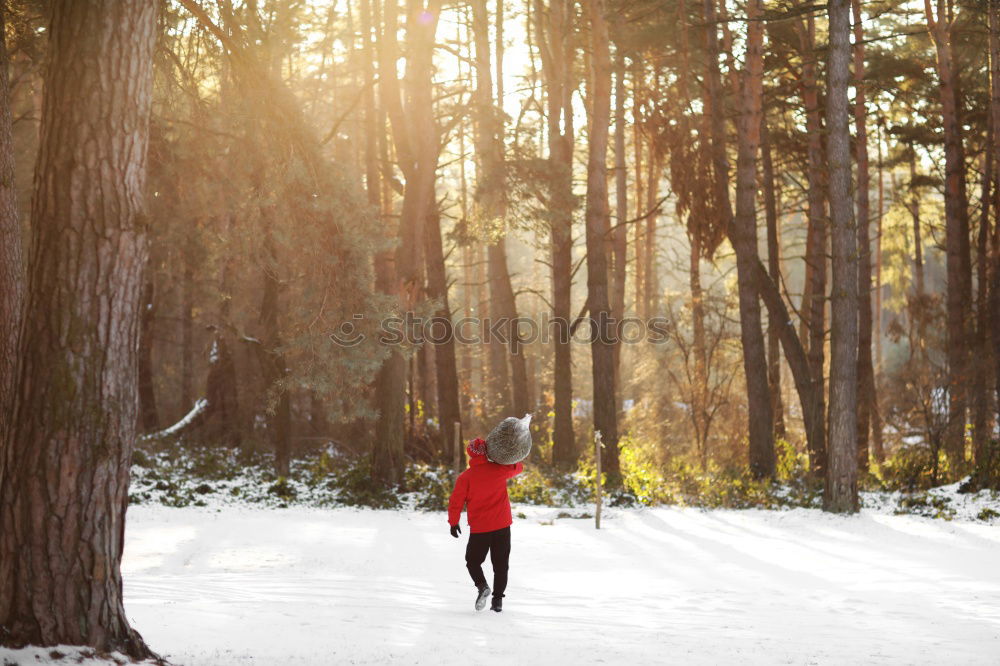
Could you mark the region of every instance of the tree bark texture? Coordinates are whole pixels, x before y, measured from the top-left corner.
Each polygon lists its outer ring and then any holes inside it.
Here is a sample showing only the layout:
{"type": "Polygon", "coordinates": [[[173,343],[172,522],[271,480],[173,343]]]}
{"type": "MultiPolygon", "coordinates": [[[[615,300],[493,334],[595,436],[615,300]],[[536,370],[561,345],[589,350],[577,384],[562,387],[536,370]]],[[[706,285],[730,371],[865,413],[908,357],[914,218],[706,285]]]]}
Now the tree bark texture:
{"type": "Polygon", "coordinates": [[[966,412],[968,400],[969,370],[969,320],[971,304],[971,254],[969,232],[968,202],[965,178],[966,170],[957,85],[957,65],[954,60],[951,22],[944,0],[937,0],[937,17],[929,0],[923,0],[929,30],[936,48],[936,65],[939,81],[939,95],[944,133],[945,154],[945,238],[947,287],[946,296],[949,415],[944,447],[954,471],[964,465],[966,412]]]}
{"type": "Polygon", "coordinates": [[[760,0],[749,0],[747,7],[747,43],[739,105],[736,209],[729,235],[736,254],[743,363],[746,378],[749,431],[749,462],[751,473],[755,478],[772,478],[775,473],[775,457],[772,430],[773,422],[764,339],[762,329],[759,293],[755,270],[759,263],[756,228],[757,164],[760,136],[763,84],[763,9],[760,0]]]}
{"type": "MultiPolygon", "coordinates": [[[[825,192],[822,113],[820,107],[815,55],[815,20],[811,12],[800,26],[801,55],[804,60],[801,83],[803,103],[806,112],[808,204],[808,225],[805,264],[806,284],[800,309],[803,319],[803,340],[809,340],[807,345],[811,376],[817,387],[814,393],[820,424],[824,421],[826,409],[824,394],[824,361],[827,257],[826,199],[825,192]]],[[[810,469],[815,478],[822,478],[826,464],[826,431],[823,427],[818,429],[808,441],[810,469]]]]}
{"type": "Polygon", "coordinates": [[[618,450],[618,435],[614,364],[615,355],[608,286],[608,271],[606,238],[609,228],[607,157],[610,124],[611,64],[606,6],[603,0],[585,0],[585,13],[590,25],[591,77],[586,205],[587,295],[590,316],[594,422],[595,431],[600,432],[604,444],[603,465],[610,486],[615,487],[621,484],[618,450]]]}
{"type": "MultiPolygon", "coordinates": [[[[768,273],[772,282],[777,286],[782,283],[781,272],[780,238],[778,226],[778,206],[769,130],[766,115],[762,113],[761,133],[762,169],[767,234],[768,264],[768,273]]],[[[774,439],[785,438],[784,410],[781,385],[780,326],[785,325],[769,313],[767,333],[767,342],[768,378],[771,396],[774,423],[773,428],[774,439]]]]}
{"type": "Polygon", "coordinates": [[[15,385],[18,335],[24,296],[22,234],[16,196],[9,82],[9,61],[5,37],[5,7],[0,6],[0,471],[2,467],[4,435],[10,425],[15,385]]]}
{"type": "Polygon", "coordinates": [[[137,658],[151,654],[139,634],[130,627],[122,602],[121,562],[131,459],[138,421],[137,361],[141,294],[147,251],[143,199],[157,5],[153,0],[107,0],[91,2],[64,0],[51,4],[50,42],[32,210],[32,249],[12,425],[8,437],[0,485],[0,640],[5,645],[88,645],[103,651],[119,650],[137,658]]]}
{"type": "Polygon", "coordinates": [[[850,0],[830,0],[828,6],[830,43],[827,73],[828,79],[827,108],[827,153],[830,175],[830,202],[832,253],[830,396],[828,461],[824,499],[824,510],[836,512],[856,512],[858,508],[857,479],[858,455],[857,437],[858,341],[858,237],[851,197],[852,173],[847,91],[850,78],[850,0]]]}
{"type": "MultiPolygon", "coordinates": [[[[441,0],[431,0],[426,6],[418,0],[409,2],[406,23],[407,53],[403,91],[395,71],[400,51],[396,35],[398,24],[398,7],[395,1],[385,3],[385,21],[379,43],[380,94],[388,115],[398,164],[405,180],[404,192],[398,232],[399,243],[394,254],[394,292],[404,312],[412,309],[419,300],[422,282],[421,253],[424,224],[435,205],[434,188],[439,150],[438,131],[434,123],[432,94],[433,52],[441,0]]],[[[406,360],[399,348],[393,348],[376,379],[376,402],[379,412],[372,462],[373,477],[386,483],[397,483],[402,479],[404,460],[403,452],[406,360]]]]}
{"type": "Polygon", "coordinates": [[[858,260],[858,327],[859,331],[858,352],[857,422],[858,462],[860,468],[867,471],[869,463],[869,431],[878,421],[872,417],[875,394],[874,371],[872,353],[872,329],[870,207],[870,181],[866,113],[864,34],[860,0],[851,0],[854,40],[853,46],[855,99],[853,107],[854,115],[857,169],[856,212],[858,260]]]}
{"type": "Polygon", "coordinates": [[[573,3],[568,0],[551,0],[547,8],[536,0],[536,16],[543,75],[546,85],[547,162],[549,166],[549,233],[551,258],[552,312],[557,328],[553,335],[553,463],[566,468],[575,463],[576,451],[572,415],[572,362],[570,337],[572,270],[572,225],[575,203],[572,188],[572,168],[574,137],[573,111],[571,101],[575,45],[572,38],[573,3]]]}

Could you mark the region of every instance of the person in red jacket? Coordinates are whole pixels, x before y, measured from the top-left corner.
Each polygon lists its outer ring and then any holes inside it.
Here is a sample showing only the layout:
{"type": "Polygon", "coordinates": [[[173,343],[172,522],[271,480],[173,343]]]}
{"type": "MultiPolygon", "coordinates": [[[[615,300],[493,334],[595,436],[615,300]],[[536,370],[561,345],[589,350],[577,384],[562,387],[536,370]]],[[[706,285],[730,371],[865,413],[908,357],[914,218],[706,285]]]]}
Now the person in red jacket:
{"type": "Polygon", "coordinates": [[[482,610],[491,592],[481,566],[489,552],[494,573],[491,610],[500,613],[508,578],[508,566],[511,543],[510,529],[512,516],[506,481],[523,471],[523,464],[502,465],[488,459],[486,441],[477,438],[468,444],[469,467],[459,475],[449,502],[448,517],[452,537],[458,538],[461,531],[459,524],[463,505],[466,509],[470,533],[465,556],[467,569],[477,587],[476,610],[482,610]]]}

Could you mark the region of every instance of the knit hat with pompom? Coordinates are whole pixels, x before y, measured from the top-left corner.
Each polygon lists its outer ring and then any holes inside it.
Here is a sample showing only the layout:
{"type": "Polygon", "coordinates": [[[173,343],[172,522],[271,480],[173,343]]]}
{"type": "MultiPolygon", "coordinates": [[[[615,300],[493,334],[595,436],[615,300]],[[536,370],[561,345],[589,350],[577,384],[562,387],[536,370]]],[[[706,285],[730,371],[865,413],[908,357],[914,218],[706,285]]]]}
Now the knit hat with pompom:
{"type": "Polygon", "coordinates": [[[467,452],[470,457],[485,456],[487,451],[486,441],[480,438],[476,438],[467,444],[467,452]]]}

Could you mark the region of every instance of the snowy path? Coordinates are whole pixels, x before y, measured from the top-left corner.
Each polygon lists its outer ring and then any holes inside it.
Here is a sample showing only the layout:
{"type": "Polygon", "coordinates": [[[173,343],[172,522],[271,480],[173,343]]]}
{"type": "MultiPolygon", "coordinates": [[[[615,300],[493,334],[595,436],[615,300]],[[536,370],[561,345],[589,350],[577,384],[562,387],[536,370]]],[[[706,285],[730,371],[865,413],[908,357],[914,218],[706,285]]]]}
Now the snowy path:
{"type": "Polygon", "coordinates": [[[503,615],[472,610],[473,589],[463,567],[464,541],[450,538],[443,514],[334,510],[175,509],[142,506],[130,508],[124,569],[127,612],[152,647],[175,662],[188,665],[397,663],[414,664],[720,664],[983,664],[1000,662],[1000,527],[867,513],[847,519],[805,510],[783,512],[664,509],[616,512],[598,533],[590,520],[552,519],[558,511],[530,509],[514,526],[510,584],[503,615]]]}

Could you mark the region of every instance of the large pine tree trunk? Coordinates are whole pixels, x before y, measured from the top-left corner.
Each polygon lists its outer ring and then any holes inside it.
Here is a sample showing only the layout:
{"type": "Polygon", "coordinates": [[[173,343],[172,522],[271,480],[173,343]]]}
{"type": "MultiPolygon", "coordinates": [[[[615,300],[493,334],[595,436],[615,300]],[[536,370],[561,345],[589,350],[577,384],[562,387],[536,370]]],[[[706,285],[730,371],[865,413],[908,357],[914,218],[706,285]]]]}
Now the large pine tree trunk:
{"type": "MultiPolygon", "coordinates": [[[[433,116],[432,82],[434,41],[440,12],[440,0],[431,0],[426,7],[417,0],[412,2],[407,15],[406,30],[407,44],[405,84],[406,107],[396,71],[400,50],[397,42],[398,6],[395,0],[385,3],[385,23],[379,45],[380,92],[389,117],[398,163],[406,179],[398,232],[399,243],[395,252],[395,272],[392,289],[404,311],[412,310],[419,300],[421,280],[420,260],[424,225],[436,204],[433,195],[439,149],[438,135],[433,116]]],[[[406,360],[398,348],[392,348],[376,379],[376,404],[380,413],[373,450],[372,471],[374,478],[390,484],[401,481],[403,472],[403,432],[406,360]]]]}
{"type": "MultiPolygon", "coordinates": [[[[977,237],[977,285],[974,354],[977,359],[989,359],[990,351],[988,342],[990,323],[988,292],[989,273],[988,262],[988,244],[990,233],[989,215],[991,208],[992,162],[989,153],[984,153],[982,160],[981,203],[981,212],[977,237]]],[[[986,387],[990,369],[988,363],[978,362],[973,365],[973,449],[977,480],[981,478],[984,465],[989,465],[990,454],[989,411],[989,394],[986,387]]],[[[993,126],[989,126],[988,137],[992,139],[993,126]]]]}
{"type": "MultiPolygon", "coordinates": [[[[781,285],[780,236],[778,226],[778,197],[775,181],[769,130],[766,115],[762,114],[761,132],[762,168],[767,233],[768,267],[769,276],[775,285],[781,285]]],[[[785,437],[784,410],[781,385],[780,326],[785,325],[769,313],[767,330],[768,362],[768,375],[774,420],[773,433],[776,439],[785,437]]]]}
{"type": "Polygon", "coordinates": [[[266,408],[268,430],[275,452],[275,470],[278,477],[287,478],[289,474],[291,451],[291,421],[289,391],[286,381],[288,373],[287,364],[283,351],[284,342],[281,334],[279,300],[281,286],[275,271],[277,263],[275,242],[270,231],[271,213],[264,211],[262,215],[266,226],[263,247],[265,264],[261,267],[263,280],[259,321],[261,329],[260,344],[255,345],[266,388],[266,408]]]}
{"type": "MultiPolygon", "coordinates": [[[[1000,0],[990,0],[989,9],[989,39],[991,92],[990,103],[990,122],[992,129],[992,140],[990,149],[993,166],[992,170],[994,182],[992,197],[992,205],[994,217],[993,233],[991,239],[991,269],[990,302],[992,321],[991,327],[994,361],[994,389],[997,409],[1000,409],[1000,332],[998,328],[1000,324],[1000,0]]],[[[991,475],[996,465],[986,464],[991,473],[981,475],[982,483],[994,487],[997,482],[996,476],[991,475]]],[[[994,447],[992,455],[998,454],[994,447]]]]}
{"type": "MultiPolygon", "coordinates": [[[[385,485],[397,483],[402,479],[403,466],[406,360],[398,346],[392,346],[376,374],[373,385],[375,406],[378,411],[372,443],[371,468],[372,477],[385,485]]],[[[371,18],[373,28],[378,37],[376,55],[380,71],[389,71],[389,63],[395,63],[398,53],[396,37],[398,6],[393,2],[386,11],[385,22],[387,28],[382,28],[371,18]]],[[[383,227],[381,231],[385,239],[398,236],[395,226],[388,223],[392,197],[390,187],[380,178],[372,178],[368,171],[366,187],[369,202],[378,204],[383,227]]],[[[398,287],[396,269],[392,249],[377,253],[374,259],[375,287],[378,292],[396,296],[398,287]]],[[[393,77],[387,77],[379,82],[381,105],[379,118],[382,136],[386,129],[387,106],[399,96],[398,81],[393,77]]],[[[383,136],[376,146],[379,151],[378,159],[385,163],[389,161],[389,141],[383,136]]],[[[372,119],[375,115],[374,99],[366,107],[372,119]]]]}
{"type": "Polygon", "coordinates": [[[152,0],[106,0],[102,2],[54,1],[53,6],[32,217],[33,241],[13,419],[0,474],[0,642],[6,644],[89,645],[104,651],[119,650],[137,658],[150,655],[141,637],[130,626],[122,604],[121,562],[131,459],[138,419],[137,360],[141,292],[147,253],[147,236],[142,212],[157,3],[152,0]]]}
{"type": "MultiPolygon", "coordinates": [[[[519,418],[532,411],[529,396],[525,351],[517,336],[518,332],[515,323],[518,317],[515,297],[508,268],[506,248],[506,239],[503,238],[489,247],[488,252],[490,276],[490,298],[495,307],[494,321],[498,320],[506,322],[500,329],[504,339],[499,346],[502,356],[501,360],[505,365],[509,357],[510,365],[510,378],[509,393],[511,400],[501,416],[518,416],[519,418]]],[[[504,396],[509,395],[505,385],[504,396]]]]}
{"type": "Polygon", "coordinates": [[[453,454],[454,423],[460,421],[458,377],[455,344],[448,294],[448,284],[442,240],[439,214],[435,210],[426,218],[425,247],[428,297],[438,301],[439,305],[430,331],[433,336],[437,399],[437,415],[442,438],[443,454],[453,454]]]}
{"type": "Polygon", "coordinates": [[[642,310],[647,318],[656,316],[659,297],[659,284],[656,266],[656,232],[658,224],[659,211],[657,205],[659,193],[659,185],[664,169],[664,161],[663,157],[651,142],[649,152],[646,193],[647,199],[645,226],[642,253],[643,273],[645,278],[642,284],[642,310]]]}
{"type": "MultiPolygon", "coordinates": [[[[823,387],[824,363],[827,255],[827,240],[824,173],[825,167],[822,142],[823,132],[815,58],[815,21],[811,12],[800,30],[801,52],[804,59],[802,75],[802,94],[806,117],[808,172],[808,225],[806,255],[806,283],[801,308],[807,345],[811,376],[816,385],[813,409],[817,411],[819,422],[823,423],[826,410],[823,387]]],[[[825,427],[820,427],[808,441],[810,469],[815,478],[823,478],[826,461],[825,427]]]]}
{"type": "Polygon", "coordinates": [[[575,203],[572,189],[574,130],[571,96],[575,47],[572,37],[572,3],[568,0],[553,0],[548,15],[548,29],[538,33],[547,35],[546,46],[542,48],[543,73],[548,84],[547,105],[548,162],[551,166],[550,195],[551,208],[550,229],[553,316],[558,329],[553,339],[553,399],[554,405],[553,462],[564,467],[575,463],[576,449],[572,416],[572,364],[570,335],[572,274],[572,226],[575,203]]]}
{"type": "Polygon", "coordinates": [[[970,341],[968,320],[971,306],[971,263],[968,210],[965,176],[965,161],[957,87],[957,67],[953,55],[950,10],[945,0],[937,0],[937,17],[931,6],[931,0],[924,0],[926,18],[936,49],[936,58],[945,147],[945,234],[947,288],[946,297],[949,416],[944,448],[954,471],[963,468],[965,455],[965,431],[968,396],[967,386],[971,379],[968,366],[970,341]]]}
{"type": "Polygon", "coordinates": [[[610,321],[611,315],[608,285],[607,245],[605,239],[609,229],[607,158],[610,120],[611,66],[606,6],[603,0],[586,0],[584,9],[590,25],[591,51],[589,134],[586,202],[587,296],[590,315],[594,422],[595,432],[600,432],[604,446],[602,463],[610,486],[614,487],[621,484],[618,450],[618,435],[614,364],[614,331],[610,321]]]}
{"type": "Polygon", "coordinates": [[[689,256],[689,288],[691,296],[692,324],[692,351],[694,358],[693,386],[691,411],[695,433],[696,447],[699,454],[702,472],[707,471],[709,453],[708,448],[709,413],[708,398],[709,394],[707,352],[705,321],[704,294],[701,281],[700,264],[702,251],[700,235],[696,232],[689,232],[690,251],[689,256]]]}
{"type": "MultiPolygon", "coordinates": [[[[724,100],[721,89],[721,76],[719,68],[719,50],[715,0],[704,0],[702,8],[705,28],[705,48],[707,55],[706,86],[706,113],[708,117],[713,171],[712,192],[714,207],[720,218],[718,222],[728,230],[732,224],[732,210],[729,195],[729,167],[726,144],[724,100]]],[[[707,469],[708,458],[707,405],[708,385],[705,340],[703,295],[700,277],[700,243],[695,234],[689,234],[691,245],[689,277],[692,305],[697,405],[696,436],[701,453],[702,470],[707,469]]]]}
{"type": "Polygon", "coordinates": [[[749,461],[751,472],[756,478],[771,478],[775,472],[775,457],[772,431],[773,419],[757,282],[755,271],[759,263],[756,227],[757,164],[762,110],[763,74],[763,33],[762,6],[760,0],[749,0],[747,7],[747,48],[740,95],[740,113],[738,127],[738,144],[736,208],[729,234],[737,259],[738,289],[743,360],[747,389],[749,429],[749,461]]]}
{"type": "MultiPolygon", "coordinates": [[[[625,58],[622,45],[618,44],[616,48],[615,73],[614,141],[615,163],[615,186],[616,208],[615,223],[610,237],[612,264],[610,275],[611,282],[610,293],[612,316],[615,322],[621,322],[625,315],[626,268],[628,251],[627,242],[627,230],[628,204],[626,138],[627,127],[625,115],[625,58]]],[[[618,392],[615,403],[620,406],[622,402],[621,359],[621,342],[617,341],[615,348],[615,385],[618,392]]]]}
{"type": "MultiPolygon", "coordinates": [[[[779,340],[790,368],[801,405],[809,451],[822,450],[825,432],[823,412],[822,380],[817,381],[811,371],[805,346],[806,340],[795,332],[788,311],[777,284],[771,279],[762,263],[757,259],[753,266],[754,272],[754,282],[768,311],[770,320],[776,322],[779,340]]],[[[714,0],[705,0],[704,13],[706,28],[706,49],[709,54],[708,63],[707,110],[711,115],[712,148],[716,187],[715,195],[721,214],[726,215],[728,220],[732,219],[728,196],[728,172],[722,103],[718,89],[718,36],[715,30],[716,16],[714,0]]],[[[726,227],[731,230],[733,225],[729,222],[726,227]]]]}
{"type": "Polygon", "coordinates": [[[9,62],[5,38],[5,7],[0,5],[0,478],[2,473],[4,436],[10,424],[17,357],[17,345],[24,291],[21,227],[16,198],[14,175],[14,148],[12,140],[9,80],[9,62]]]}
{"type": "Polygon", "coordinates": [[[854,82],[855,90],[854,111],[857,163],[857,188],[856,192],[858,267],[858,352],[857,421],[858,463],[861,468],[867,470],[869,462],[869,429],[874,425],[872,409],[875,394],[874,371],[872,355],[871,249],[870,228],[870,184],[865,96],[864,36],[860,0],[851,0],[854,25],[854,82]]]}
{"type": "Polygon", "coordinates": [[[778,287],[771,279],[764,265],[759,260],[755,266],[755,278],[760,291],[760,296],[768,310],[769,318],[776,323],[779,339],[799,396],[807,438],[807,442],[816,436],[817,432],[824,430],[825,425],[822,421],[822,412],[817,408],[821,403],[819,393],[820,385],[813,381],[805,348],[793,325],[790,314],[778,287]]]}
{"type": "MultiPolygon", "coordinates": [[[[503,120],[494,104],[487,7],[485,0],[476,0],[472,5],[473,20],[472,25],[476,49],[475,71],[476,129],[476,151],[480,169],[476,197],[482,215],[491,231],[505,231],[506,201],[504,170],[503,120]]],[[[491,368],[491,393],[495,402],[493,411],[495,416],[522,416],[530,410],[524,351],[515,339],[516,331],[511,324],[518,316],[507,260],[505,233],[488,248],[488,260],[491,312],[492,322],[502,322],[497,328],[503,338],[493,341],[490,348],[491,368]]],[[[502,49],[498,41],[497,57],[497,91],[500,92],[501,77],[500,72],[502,49]]]]}
{"type": "Polygon", "coordinates": [[[851,199],[851,154],[847,92],[850,76],[850,0],[831,0],[828,6],[830,43],[828,65],[827,122],[827,154],[830,172],[830,209],[832,248],[830,404],[828,461],[823,509],[836,512],[853,512],[858,510],[857,477],[858,449],[857,445],[858,333],[858,236],[851,199]]]}
{"type": "Polygon", "coordinates": [[[505,343],[505,328],[494,325],[503,320],[506,309],[503,302],[505,295],[504,285],[509,279],[509,275],[505,280],[506,266],[505,238],[487,247],[487,269],[489,289],[489,320],[490,326],[485,329],[490,335],[487,341],[489,356],[489,395],[487,405],[492,417],[505,417],[513,414],[510,375],[507,360],[507,347],[505,343]]]}

